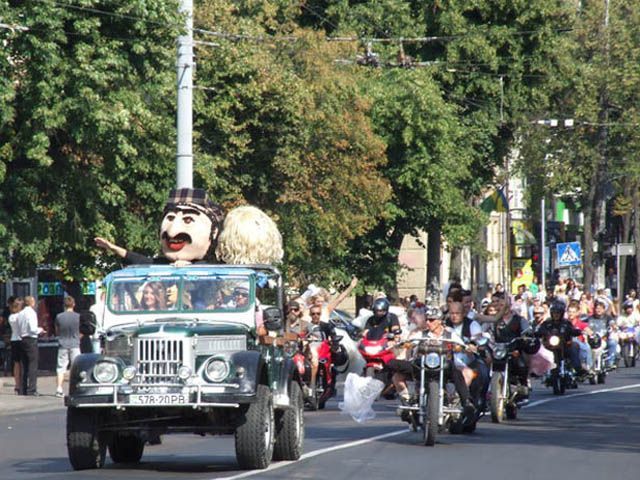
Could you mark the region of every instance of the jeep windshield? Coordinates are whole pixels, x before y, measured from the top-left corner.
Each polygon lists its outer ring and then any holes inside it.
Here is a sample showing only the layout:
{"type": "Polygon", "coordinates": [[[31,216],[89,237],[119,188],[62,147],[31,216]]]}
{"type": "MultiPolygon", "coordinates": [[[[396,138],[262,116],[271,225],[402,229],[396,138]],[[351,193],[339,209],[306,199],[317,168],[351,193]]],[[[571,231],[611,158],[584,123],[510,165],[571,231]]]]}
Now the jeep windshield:
{"type": "Polygon", "coordinates": [[[249,277],[220,275],[204,276],[177,275],[165,276],[156,276],[146,275],[126,278],[114,278],[109,286],[107,303],[109,310],[115,314],[153,314],[164,313],[223,312],[230,313],[248,311],[255,302],[255,294],[249,277]]]}

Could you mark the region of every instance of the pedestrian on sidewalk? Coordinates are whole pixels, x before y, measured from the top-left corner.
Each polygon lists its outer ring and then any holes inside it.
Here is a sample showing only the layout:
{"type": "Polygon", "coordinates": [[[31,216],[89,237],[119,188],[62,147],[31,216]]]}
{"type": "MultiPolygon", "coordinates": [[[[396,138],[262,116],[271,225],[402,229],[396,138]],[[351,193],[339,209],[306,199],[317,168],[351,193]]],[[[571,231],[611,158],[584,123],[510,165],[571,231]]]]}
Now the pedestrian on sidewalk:
{"type": "Polygon", "coordinates": [[[22,380],[21,355],[21,336],[18,325],[18,316],[24,306],[24,299],[21,297],[10,297],[8,305],[9,309],[8,321],[11,331],[11,337],[10,341],[11,351],[11,366],[15,384],[14,391],[18,395],[23,393],[22,380]]]}
{"type": "Polygon", "coordinates": [[[38,321],[37,314],[34,308],[36,303],[34,296],[26,296],[24,299],[25,306],[18,315],[17,322],[21,337],[21,343],[20,347],[21,351],[22,377],[22,393],[25,395],[38,396],[37,387],[38,355],[38,335],[43,331],[38,326],[38,321]]]}
{"type": "Polygon", "coordinates": [[[64,393],[62,387],[66,370],[80,353],[80,315],[74,311],[75,305],[75,299],[71,296],[67,296],[64,300],[65,311],[57,315],[54,322],[56,334],[58,338],[59,345],[57,359],[57,380],[56,397],[63,397],[64,393]]]}

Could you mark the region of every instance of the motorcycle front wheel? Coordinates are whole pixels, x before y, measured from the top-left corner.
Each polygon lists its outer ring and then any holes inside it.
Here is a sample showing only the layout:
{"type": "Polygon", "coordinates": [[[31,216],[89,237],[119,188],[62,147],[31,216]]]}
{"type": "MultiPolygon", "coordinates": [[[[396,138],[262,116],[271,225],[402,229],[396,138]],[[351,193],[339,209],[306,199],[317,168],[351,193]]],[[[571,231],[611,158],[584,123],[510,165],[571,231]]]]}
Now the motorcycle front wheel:
{"type": "Polygon", "coordinates": [[[566,386],[562,377],[556,372],[552,374],[552,376],[551,381],[554,395],[564,395],[566,386]]]}
{"type": "Polygon", "coordinates": [[[502,372],[494,372],[491,381],[491,417],[493,423],[500,423],[504,420],[505,400],[503,396],[504,376],[502,372]]]}
{"type": "Polygon", "coordinates": [[[428,393],[426,409],[423,421],[423,441],[425,446],[434,446],[436,437],[438,431],[439,415],[439,382],[435,380],[431,380],[428,384],[428,393]]]}

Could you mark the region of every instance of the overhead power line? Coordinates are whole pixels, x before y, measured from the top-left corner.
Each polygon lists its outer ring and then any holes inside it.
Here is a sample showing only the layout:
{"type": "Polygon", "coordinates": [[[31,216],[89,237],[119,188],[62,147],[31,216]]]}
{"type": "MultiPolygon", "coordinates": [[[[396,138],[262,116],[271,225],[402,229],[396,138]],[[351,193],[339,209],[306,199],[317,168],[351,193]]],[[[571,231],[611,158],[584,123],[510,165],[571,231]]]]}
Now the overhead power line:
{"type": "MultiPolygon", "coordinates": [[[[496,32],[478,30],[456,34],[440,36],[406,37],[396,37],[376,38],[356,36],[326,37],[326,41],[334,42],[385,43],[427,43],[437,41],[448,41],[475,35],[488,35],[496,32]]],[[[139,21],[159,26],[182,29],[183,25],[177,23],[152,20],[148,18],[134,15],[117,13],[90,7],[86,7],[67,2],[63,2],[55,0],[35,0],[41,3],[110,17],[139,21]]],[[[269,42],[296,41],[301,38],[293,36],[255,35],[249,34],[214,31],[196,26],[192,31],[205,35],[209,35],[236,41],[244,40],[248,41],[269,42]]],[[[511,36],[532,35],[549,31],[545,29],[539,30],[525,30],[500,33],[511,36]]],[[[573,28],[560,28],[549,30],[558,33],[572,32],[573,28]]],[[[303,5],[304,8],[329,22],[326,17],[303,5]]],[[[336,24],[330,23],[336,29],[336,24]]]]}

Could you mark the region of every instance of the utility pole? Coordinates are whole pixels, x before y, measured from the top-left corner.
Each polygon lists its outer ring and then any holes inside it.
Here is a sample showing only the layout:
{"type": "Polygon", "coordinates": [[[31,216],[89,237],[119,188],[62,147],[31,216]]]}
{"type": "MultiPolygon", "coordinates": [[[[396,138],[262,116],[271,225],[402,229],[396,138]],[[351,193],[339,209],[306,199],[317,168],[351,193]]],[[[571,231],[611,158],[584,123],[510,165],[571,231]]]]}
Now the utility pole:
{"type": "Polygon", "coordinates": [[[180,0],[179,11],[185,18],[185,33],[178,37],[177,54],[177,123],[176,188],[193,188],[193,151],[192,140],[193,118],[192,108],[193,92],[193,70],[194,66],[193,55],[193,0],[180,0]]]}
{"type": "Polygon", "coordinates": [[[540,251],[541,267],[541,283],[546,290],[546,212],[545,197],[543,193],[540,206],[541,210],[541,247],[540,251]]]}

